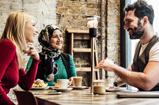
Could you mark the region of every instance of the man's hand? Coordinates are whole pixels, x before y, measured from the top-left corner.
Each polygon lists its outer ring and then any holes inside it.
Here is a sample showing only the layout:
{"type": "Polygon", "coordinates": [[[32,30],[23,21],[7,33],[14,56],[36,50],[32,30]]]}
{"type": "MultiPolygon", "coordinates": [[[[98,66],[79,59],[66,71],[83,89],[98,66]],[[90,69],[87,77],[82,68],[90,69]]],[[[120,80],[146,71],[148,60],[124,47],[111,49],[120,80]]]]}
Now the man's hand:
{"type": "Polygon", "coordinates": [[[112,67],[115,65],[113,61],[107,58],[105,60],[101,60],[97,65],[96,68],[102,69],[100,68],[102,68],[108,71],[113,71],[112,67]]]}

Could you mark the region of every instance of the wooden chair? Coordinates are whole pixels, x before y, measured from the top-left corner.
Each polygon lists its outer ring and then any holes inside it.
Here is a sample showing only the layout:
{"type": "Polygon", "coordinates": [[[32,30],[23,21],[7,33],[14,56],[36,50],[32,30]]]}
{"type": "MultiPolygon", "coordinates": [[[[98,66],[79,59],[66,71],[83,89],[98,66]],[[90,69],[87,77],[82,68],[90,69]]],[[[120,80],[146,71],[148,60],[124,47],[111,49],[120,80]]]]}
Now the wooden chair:
{"type": "Polygon", "coordinates": [[[31,92],[27,91],[22,91],[14,90],[14,92],[16,96],[18,104],[19,105],[38,105],[38,104],[37,100],[31,92]]]}
{"type": "Polygon", "coordinates": [[[61,105],[54,102],[50,102],[43,99],[37,97],[36,100],[37,98],[38,104],[39,105],[61,105]]]}
{"type": "Polygon", "coordinates": [[[47,101],[37,97],[33,97],[35,96],[30,92],[28,91],[24,91],[14,90],[14,92],[16,96],[18,104],[19,105],[59,105],[59,104],[52,102],[47,101]]]}

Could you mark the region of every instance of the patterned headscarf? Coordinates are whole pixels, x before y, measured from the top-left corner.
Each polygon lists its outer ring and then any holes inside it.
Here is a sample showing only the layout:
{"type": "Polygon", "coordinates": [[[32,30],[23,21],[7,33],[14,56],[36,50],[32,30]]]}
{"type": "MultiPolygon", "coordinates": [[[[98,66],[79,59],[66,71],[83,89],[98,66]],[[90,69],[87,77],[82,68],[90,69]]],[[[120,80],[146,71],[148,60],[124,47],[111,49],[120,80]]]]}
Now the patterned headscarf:
{"type": "Polygon", "coordinates": [[[38,40],[41,46],[42,46],[42,50],[41,54],[45,56],[45,61],[48,62],[46,66],[48,66],[48,72],[51,74],[56,74],[56,73],[58,69],[56,64],[55,63],[55,59],[59,57],[61,53],[59,49],[57,49],[53,48],[50,44],[50,40],[52,36],[54,31],[56,30],[60,30],[62,32],[58,27],[53,28],[55,27],[52,26],[50,25],[47,25],[40,33],[38,40]]]}

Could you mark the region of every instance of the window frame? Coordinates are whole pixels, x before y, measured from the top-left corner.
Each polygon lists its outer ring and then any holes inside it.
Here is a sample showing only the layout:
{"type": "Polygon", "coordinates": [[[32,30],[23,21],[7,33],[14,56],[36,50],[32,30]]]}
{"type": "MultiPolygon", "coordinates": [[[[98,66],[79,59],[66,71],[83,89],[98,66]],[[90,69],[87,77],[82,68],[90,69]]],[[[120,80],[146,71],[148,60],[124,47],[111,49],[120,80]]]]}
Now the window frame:
{"type": "Polygon", "coordinates": [[[120,34],[120,65],[123,67],[127,68],[129,64],[131,64],[132,59],[131,58],[131,53],[132,55],[131,50],[131,39],[130,41],[128,33],[124,30],[124,23],[123,18],[124,20],[124,14],[123,10],[126,4],[130,3],[132,1],[130,0],[120,0],[120,15],[121,13],[120,20],[120,31],[121,29],[120,34]]]}

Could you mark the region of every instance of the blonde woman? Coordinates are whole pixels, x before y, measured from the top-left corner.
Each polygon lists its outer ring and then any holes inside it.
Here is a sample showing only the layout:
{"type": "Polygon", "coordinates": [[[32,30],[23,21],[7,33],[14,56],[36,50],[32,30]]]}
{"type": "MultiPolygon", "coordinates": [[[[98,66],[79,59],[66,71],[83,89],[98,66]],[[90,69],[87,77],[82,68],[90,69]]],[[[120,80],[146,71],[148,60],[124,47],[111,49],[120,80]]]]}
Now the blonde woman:
{"type": "Polygon", "coordinates": [[[39,56],[32,43],[33,41],[33,36],[36,35],[37,29],[36,31],[35,24],[32,20],[32,16],[29,15],[23,12],[17,11],[10,13],[10,14],[7,20],[4,31],[1,38],[0,43],[0,105],[14,105],[14,104],[7,96],[7,94],[11,88],[19,84],[20,87],[26,90],[30,89],[33,83],[36,76],[38,66],[40,59],[39,61],[39,56]],[[23,64],[22,55],[24,52],[33,58],[33,62],[29,71],[29,72],[26,73],[24,69],[22,67],[23,64]]]}

